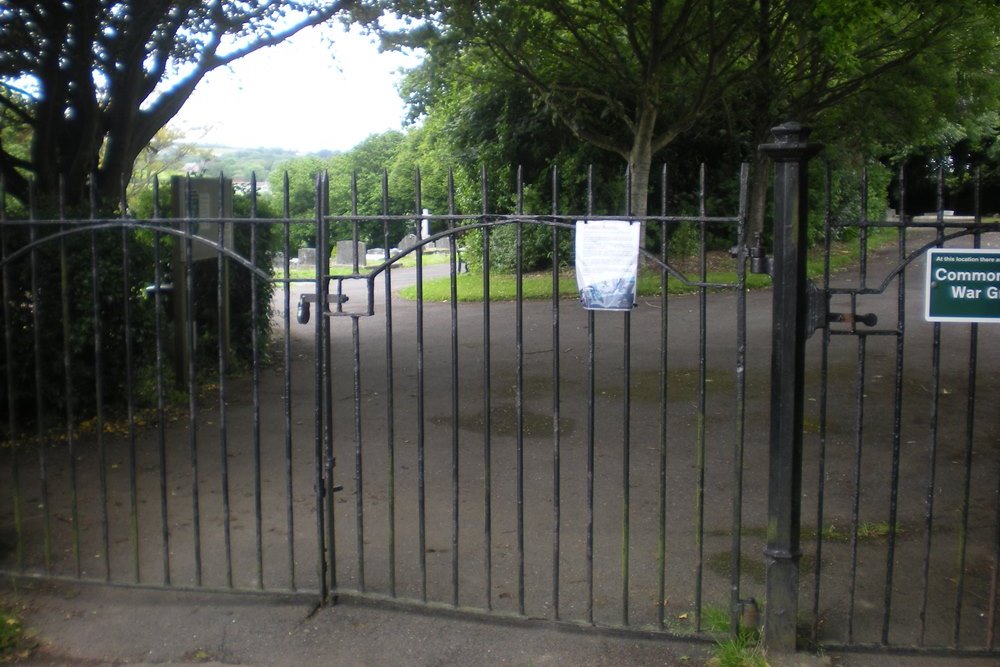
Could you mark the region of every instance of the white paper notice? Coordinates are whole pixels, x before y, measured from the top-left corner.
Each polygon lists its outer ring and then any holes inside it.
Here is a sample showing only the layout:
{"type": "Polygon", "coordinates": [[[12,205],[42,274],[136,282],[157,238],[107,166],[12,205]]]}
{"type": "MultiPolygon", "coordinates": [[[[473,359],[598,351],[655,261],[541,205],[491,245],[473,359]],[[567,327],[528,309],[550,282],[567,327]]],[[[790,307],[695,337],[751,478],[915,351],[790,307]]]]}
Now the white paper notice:
{"type": "Polygon", "coordinates": [[[634,304],[638,261],[640,223],[624,221],[577,221],[575,243],[576,277],[583,307],[590,310],[631,310],[634,304]]]}

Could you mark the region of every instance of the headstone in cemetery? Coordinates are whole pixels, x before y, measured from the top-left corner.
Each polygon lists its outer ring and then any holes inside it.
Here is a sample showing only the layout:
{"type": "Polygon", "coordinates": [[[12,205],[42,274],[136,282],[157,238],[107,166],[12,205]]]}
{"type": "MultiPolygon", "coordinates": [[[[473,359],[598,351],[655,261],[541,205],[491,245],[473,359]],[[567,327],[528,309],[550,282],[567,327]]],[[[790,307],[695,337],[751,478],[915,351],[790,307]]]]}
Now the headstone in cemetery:
{"type": "Polygon", "coordinates": [[[418,239],[416,235],[411,233],[406,235],[399,241],[398,246],[400,252],[405,252],[417,245],[418,239]]]}
{"type": "Polygon", "coordinates": [[[314,267],[316,263],[316,248],[304,247],[298,249],[298,263],[300,267],[306,266],[310,267],[314,267]]]}
{"type": "MultiPolygon", "coordinates": [[[[174,274],[174,366],[176,383],[182,387],[188,383],[189,357],[193,346],[189,340],[187,300],[185,293],[187,286],[188,262],[217,261],[220,256],[218,248],[220,225],[222,225],[222,241],[226,249],[233,249],[233,224],[203,221],[207,219],[232,218],[232,179],[206,178],[193,178],[175,176],[171,177],[172,211],[179,230],[184,231],[190,230],[194,236],[206,241],[192,240],[189,254],[184,238],[176,237],[172,254],[172,270],[174,274]]],[[[229,260],[224,260],[223,285],[222,323],[216,323],[220,332],[221,342],[227,355],[230,347],[229,260]]]]}
{"type": "MultiPolygon", "coordinates": [[[[355,254],[354,253],[353,242],[350,240],[343,240],[336,243],[336,252],[334,262],[335,265],[353,266],[355,254]]],[[[366,244],[358,241],[356,251],[357,260],[359,266],[366,266],[366,244]]]]}

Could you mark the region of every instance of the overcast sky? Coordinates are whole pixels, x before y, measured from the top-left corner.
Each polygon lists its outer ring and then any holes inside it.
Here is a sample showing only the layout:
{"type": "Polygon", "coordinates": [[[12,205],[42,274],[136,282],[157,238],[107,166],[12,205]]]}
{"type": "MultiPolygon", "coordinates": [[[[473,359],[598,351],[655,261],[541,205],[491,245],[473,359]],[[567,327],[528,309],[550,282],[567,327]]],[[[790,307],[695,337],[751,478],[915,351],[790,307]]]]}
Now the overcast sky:
{"type": "Polygon", "coordinates": [[[418,64],[417,56],[379,52],[375,38],[362,35],[357,29],[344,33],[338,25],[321,29],[308,29],[280,45],[259,51],[205,77],[170,126],[184,131],[191,142],[239,147],[278,147],[304,152],[349,149],[371,134],[401,127],[404,109],[395,87],[400,77],[398,70],[418,64]],[[332,52],[328,38],[325,42],[321,30],[333,39],[332,52]]]}

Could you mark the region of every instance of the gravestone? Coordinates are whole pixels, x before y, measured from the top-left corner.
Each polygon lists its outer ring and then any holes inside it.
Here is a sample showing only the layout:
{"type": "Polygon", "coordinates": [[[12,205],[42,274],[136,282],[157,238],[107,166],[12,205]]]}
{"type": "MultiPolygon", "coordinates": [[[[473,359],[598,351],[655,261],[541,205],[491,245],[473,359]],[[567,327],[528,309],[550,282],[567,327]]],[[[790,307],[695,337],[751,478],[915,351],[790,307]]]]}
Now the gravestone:
{"type": "MultiPolygon", "coordinates": [[[[336,252],[334,260],[335,265],[353,266],[355,256],[352,240],[337,241],[336,248],[336,252]]],[[[366,244],[363,242],[357,242],[356,255],[359,266],[366,266],[366,244]]]]}
{"type": "Polygon", "coordinates": [[[298,263],[300,267],[306,266],[309,267],[314,267],[316,263],[316,248],[304,247],[298,249],[298,263]]]}
{"type": "Polygon", "coordinates": [[[222,242],[225,249],[232,250],[234,246],[233,225],[218,221],[232,217],[233,184],[231,179],[199,178],[171,176],[172,210],[177,228],[183,232],[189,231],[193,236],[189,250],[185,238],[177,237],[173,244],[171,268],[174,275],[173,301],[174,319],[174,370],[177,387],[187,386],[190,356],[195,344],[189,339],[189,320],[187,287],[189,271],[193,270],[188,263],[216,262],[223,258],[221,322],[215,323],[225,355],[229,355],[231,330],[230,315],[229,260],[223,257],[218,246],[221,224],[222,242]]]}
{"type": "Polygon", "coordinates": [[[406,235],[399,241],[398,246],[400,252],[405,252],[417,245],[418,239],[416,235],[411,233],[406,235]]]}

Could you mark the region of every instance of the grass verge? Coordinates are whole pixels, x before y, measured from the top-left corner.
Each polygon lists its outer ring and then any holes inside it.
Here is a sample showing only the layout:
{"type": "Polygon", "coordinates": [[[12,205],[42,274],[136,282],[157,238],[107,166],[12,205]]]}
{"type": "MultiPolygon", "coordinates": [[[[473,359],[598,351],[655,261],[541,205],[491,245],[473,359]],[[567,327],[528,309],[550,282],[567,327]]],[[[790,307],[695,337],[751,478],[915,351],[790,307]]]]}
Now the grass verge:
{"type": "Polygon", "coordinates": [[[13,612],[5,608],[0,608],[0,663],[16,662],[29,656],[33,647],[27,638],[20,618],[13,612]]]}
{"type": "Polygon", "coordinates": [[[713,653],[707,664],[711,667],[769,667],[761,641],[760,631],[755,627],[741,627],[735,636],[730,633],[730,621],[728,609],[710,606],[703,609],[702,624],[707,632],[718,637],[713,653]]]}
{"type": "MultiPolygon", "coordinates": [[[[552,272],[524,274],[520,280],[524,300],[550,299],[552,295],[552,272]]],[[[733,262],[726,253],[714,253],[710,259],[706,282],[715,285],[735,285],[737,278],[735,270],[718,270],[733,262]]],[[[483,298],[483,274],[466,273],[457,276],[457,299],[461,302],[481,302],[483,298]]],[[[491,273],[489,288],[491,301],[509,301],[516,299],[517,281],[513,274],[491,273]]],[[[832,245],[830,256],[830,268],[832,272],[855,264],[861,254],[857,242],[845,242],[832,245]]],[[[451,283],[450,276],[423,281],[423,299],[430,302],[448,302],[451,297],[451,283]]],[[[660,271],[642,270],[637,281],[637,296],[646,297],[659,296],[661,287],[660,271]]],[[[558,289],[560,298],[575,298],[578,294],[574,271],[566,270],[559,274],[558,289]]],[[[814,280],[821,279],[824,270],[823,251],[819,249],[813,251],[807,261],[807,275],[814,280]]],[[[894,239],[891,230],[876,228],[869,232],[868,251],[874,251],[894,239]]],[[[685,294],[697,292],[699,287],[671,278],[668,282],[668,294],[685,294]]],[[[758,289],[771,285],[770,276],[747,273],[746,283],[747,289],[758,289]]],[[[696,275],[691,258],[679,262],[689,279],[696,275]]],[[[416,300],[416,286],[411,286],[398,291],[401,298],[416,300]]],[[[426,260],[436,255],[429,255],[426,260]]]]}

